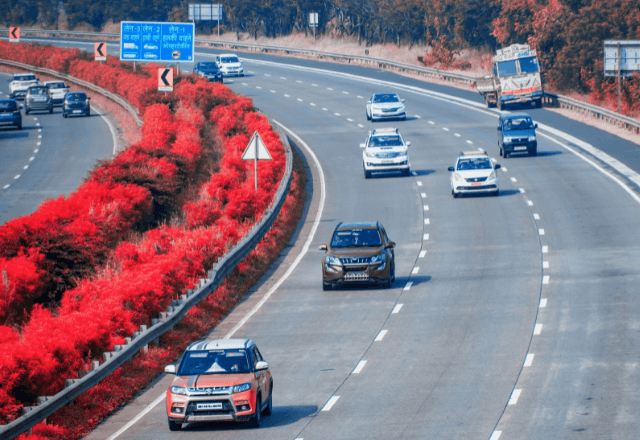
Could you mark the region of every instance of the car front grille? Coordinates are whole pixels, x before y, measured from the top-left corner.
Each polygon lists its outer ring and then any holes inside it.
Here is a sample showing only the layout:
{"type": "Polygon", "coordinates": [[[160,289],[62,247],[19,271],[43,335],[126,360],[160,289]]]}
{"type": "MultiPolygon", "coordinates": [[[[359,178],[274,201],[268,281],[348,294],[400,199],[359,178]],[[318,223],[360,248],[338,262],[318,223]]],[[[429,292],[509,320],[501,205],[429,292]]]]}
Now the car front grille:
{"type": "Polygon", "coordinates": [[[371,257],[342,257],[340,259],[343,265],[352,264],[367,264],[371,261],[371,257]]]}
{"type": "Polygon", "coordinates": [[[399,108],[386,108],[381,110],[384,112],[395,112],[399,110],[399,108]]]}
{"type": "Polygon", "coordinates": [[[483,182],[487,180],[487,178],[486,176],[484,177],[466,178],[465,180],[468,182],[483,182]]]}
{"type": "Polygon", "coordinates": [[[399,152],[387,152],[383,153],[376,153],[376,157],[379,158],[392,158],[399,157],[401,153],[399,152]]]}

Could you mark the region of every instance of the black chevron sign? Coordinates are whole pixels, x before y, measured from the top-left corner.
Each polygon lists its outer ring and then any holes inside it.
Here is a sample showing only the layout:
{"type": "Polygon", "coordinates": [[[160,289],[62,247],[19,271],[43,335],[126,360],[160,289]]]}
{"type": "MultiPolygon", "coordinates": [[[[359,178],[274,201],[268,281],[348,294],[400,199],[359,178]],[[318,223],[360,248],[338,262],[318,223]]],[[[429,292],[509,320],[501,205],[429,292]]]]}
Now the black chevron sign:
{"type": "Polygon", "coordinates": [[[170,84],[166,77],[169,73],[172,70],[170,69],[165,69],[161,76],[161,80],[163,81],[165,87],[166,86],[170,86],[173,84],[170,84]]]}
{"type": "Polygon", "coordinates": [[[20,38],[16,35],[16,31],[20,28],[12,28],[11,33],[11,35],[13,39],[17,39],[20,38]]]}
{"type": "Polygon", "coordinates": [[[99,44],[96,50],[99,56],[105,56],[103,52],[102,53],[102,49],[104,45],[104,43],[99,43],[99,44]]]}

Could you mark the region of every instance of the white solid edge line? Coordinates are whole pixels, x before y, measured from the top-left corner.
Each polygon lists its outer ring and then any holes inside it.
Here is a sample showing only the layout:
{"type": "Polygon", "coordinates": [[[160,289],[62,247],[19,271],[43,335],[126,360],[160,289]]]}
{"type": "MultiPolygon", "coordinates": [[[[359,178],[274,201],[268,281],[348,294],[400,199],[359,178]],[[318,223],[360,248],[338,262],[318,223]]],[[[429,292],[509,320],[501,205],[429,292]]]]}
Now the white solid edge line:
{"type": "MultiPolygon", "coordinates": [[[[114,157],[117,153],[118,147],[117,135],[115,129],[110,121],[100,112],[101,113],[99,113],[102,119],[106,122],[109,128],[112,135],[113,143],[112,157],[113,155],[114,157]]],[[[92,106],[92,110],[96,113],[98,113],[95,109],[92,106]]]]}
{"type": "Polygon", "coordinates": [[[335,403],[336,403],[340,396],[337,396],[335,395],[330,398],[322,409],[321,411],[330,411],[330,410],[335,403]]]}
{"type": "Polygon", "coordinates": [[[164,393],[150,404],[141,412],[137,415],[130,421],[111,436],[105,440],[114,440],[132,426],[144,416],[148,413],[166,398],[166,393],[164,393]]]}
{"type": "Polygon", "coordinates": [[[319,161],[317,157],[308,145],[298,136],[278,121],[274,120],[272,121],[282,128],[299,142],[308,152],[312,157],[316,165],[319,172],[321,189],[321,196],[318,211],[314,220],[311,231],[303,247],[302,251],[296,258],[289,268],[285,273],[264,296],[238,323],[223,339],[228,339],[238,331],[262,306],[269,298],[291,274],[306,254],[313,240],[322,216],[325,199],[325,181],[323,171],[319,161]]]}

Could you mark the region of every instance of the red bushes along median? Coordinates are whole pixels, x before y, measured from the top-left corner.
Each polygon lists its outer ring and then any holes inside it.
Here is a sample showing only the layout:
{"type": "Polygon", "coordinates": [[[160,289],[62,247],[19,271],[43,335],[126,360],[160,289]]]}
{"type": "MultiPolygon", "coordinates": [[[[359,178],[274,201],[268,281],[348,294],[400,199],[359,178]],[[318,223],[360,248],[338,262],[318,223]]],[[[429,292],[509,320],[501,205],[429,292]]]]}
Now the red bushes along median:
{"type": "MultiPolygon", "coordinates": [[[[122,95],[139,108],[144,120],[141,140],[111,160],[100,162],[74,194],[45,202],[34,214],[13,220],[0,227],[0,269],[3,283],[0,291],[0,420],[5,424],[18,416],[22,405],[33,405],[37,396],[52,395],[63,389],[65,379],[72,378],[105,353],[157,316],[199,278],[263,216],[284,174],[285,156],[280,140],[264,116],[255,113],[250,100],[236,95],[226,87],[191,76],[177,78],[174,94],[166,96],[155,91],[155,66],[147,66],[134,73],[128,66],[110,58],[102,67],[80,51],[47,47],[46,52],[29,45],[0,43],[0,57],[63,71],[122,95]],[[275,160],[261,163],[259,170],[260,191],[254,192],[252,166],[239,159],[253,131],[259,132],[275,160]]],[[[39,425],[28,438],[78,438],[157,375],[165,363],[175,358],[187,343],[209,329],[251,283],[274,261],[298,220],[304,195],[304,177],[295,172],[292,188],[278,220],[262,242],[218,290],[190,311],[170,335],[171,347],[153,348],[76,400],[76,404],[49,418],[57,426],[39,425]]]]}

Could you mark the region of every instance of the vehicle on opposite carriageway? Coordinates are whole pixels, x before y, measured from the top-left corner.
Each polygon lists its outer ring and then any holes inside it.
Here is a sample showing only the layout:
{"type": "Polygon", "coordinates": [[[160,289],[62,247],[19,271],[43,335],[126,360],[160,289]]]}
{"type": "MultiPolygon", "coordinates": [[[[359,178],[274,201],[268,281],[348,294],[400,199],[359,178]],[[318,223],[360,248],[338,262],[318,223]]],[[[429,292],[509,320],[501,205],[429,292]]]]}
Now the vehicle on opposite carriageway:
{"type": "Polygon", "coordinates": [[[412,142],[405,142],[397,128],[382,128],[370,131],[367,138],[366,142],[359,145],[363,149],[363,166],[365,178],[371,178],[373,172],[400,172],[406,176],[410,176],[410,164],[408,152],[408,148],[412,142]]]}
{"type": "Polygon", "coordinates": [[[336,226],[329,245],[323,244],[319,246],[319,250],[324,250],[325,254],[322,260],[322,280],[323,290],[329,290],[334,287],[357,284],[372,284],[390,288],[395,278],[395,243],[388,238],[386,231],[379,222],[359,223],[341,223],[336,226]]]}
{"type": "Polygon", "coordinates": [[[263,358],[255,343],[248,339],[220,339],[193,342],[185,351],[178,365],[167,365],[164,372],[176,375],[166,392],[166,409],[170,431],[179,431],[184,423],[195,422],[225,421],[250,422],[252,427],[259,428],[262,415],[270,415],[272,411],[273,380],[268,364],[263,358]]]}
{"type": "Polygon", "coordinates": [[[495,196],[499,196],[499,180],[496,172],[500,168],[500,164],[494,164],[485,151],[481,150],[461,152],[454,167],[448,167],[450,174],[451,191],[454,198],[464,194],[483,193],[488,193],[495,196]]]}

